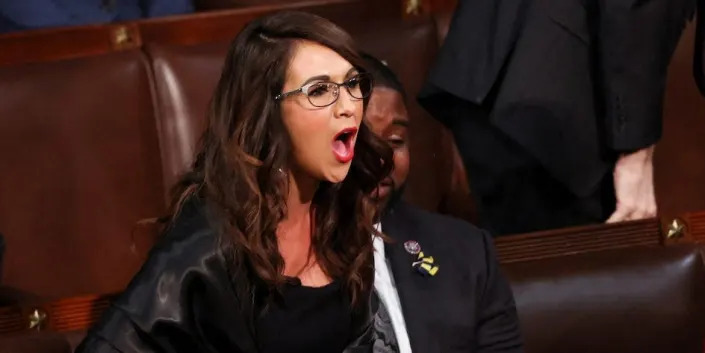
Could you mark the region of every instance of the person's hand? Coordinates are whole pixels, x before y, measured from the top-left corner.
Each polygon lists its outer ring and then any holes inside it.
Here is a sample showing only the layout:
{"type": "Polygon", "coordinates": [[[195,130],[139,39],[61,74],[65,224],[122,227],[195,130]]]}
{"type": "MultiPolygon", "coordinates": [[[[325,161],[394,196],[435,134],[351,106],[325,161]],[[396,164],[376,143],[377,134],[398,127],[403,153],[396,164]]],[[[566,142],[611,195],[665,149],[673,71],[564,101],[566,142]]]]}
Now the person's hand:
{"type": "Polygon", "coordinates": [[[657,209],[653,181],[653,157],[654,147],[652,146],[637,151],[633,153],[622,155],[618,160],[615,166],[614,173],[614,183],[616,199],[616,209],[606,222],[610,223],[656,217],[657,209]]]}

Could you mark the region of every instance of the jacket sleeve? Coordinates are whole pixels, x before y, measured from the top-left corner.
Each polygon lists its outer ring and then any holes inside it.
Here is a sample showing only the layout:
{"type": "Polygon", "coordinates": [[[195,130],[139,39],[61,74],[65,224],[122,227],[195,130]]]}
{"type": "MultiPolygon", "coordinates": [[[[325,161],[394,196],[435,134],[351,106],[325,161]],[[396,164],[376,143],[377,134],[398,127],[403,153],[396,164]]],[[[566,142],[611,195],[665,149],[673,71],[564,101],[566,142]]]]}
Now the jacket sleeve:
{"type": "Polygon", "coordinates": [[[372,352],[374,336],[374,328],[372,318],[372,316],[369,316],[369,319],[362,325],[360,330],[358,331],[356,335],[343,352],[344,353],[370,353],[372,352]]]}
{"type": "Polygon", "coordinates": [[[491,236],[485,232],[483,234],[486,269],[483,279],[479,284],[480,288],[478,299],[478,317],[476,337],[477,347],[477,353],[520,353],[524,352],[519,322],[514,299],[510,286],[500,271],[491,236]]]}
{"type": "Polygon", "coordinates": [[[122,295],[106,312],[96,326],[91,329],[84,341],[77,349],[76,353],[200,353],[223,352],[243,353],[256,351],[251,326],[250,297],[245,297],[243,291],[236,291],[228,270],[225,258],[221,251],[216,233],[209,225],[200,208],[190,205],[185,206],[170,231],[166,233],[150,254],[147,261],[122,295]]]}
{"type": "Polygon", "coordinates": [[[671,58],[687,20],[693,13],[695,6],[695,0],[597,0],[596,5],[597,40],[599,76],[598,81],[604,106],[606,140],[612,149],[625,152],[637,150],[652,145],[658,141],[661,135],[662,115],[667,69],[671,58]]]}

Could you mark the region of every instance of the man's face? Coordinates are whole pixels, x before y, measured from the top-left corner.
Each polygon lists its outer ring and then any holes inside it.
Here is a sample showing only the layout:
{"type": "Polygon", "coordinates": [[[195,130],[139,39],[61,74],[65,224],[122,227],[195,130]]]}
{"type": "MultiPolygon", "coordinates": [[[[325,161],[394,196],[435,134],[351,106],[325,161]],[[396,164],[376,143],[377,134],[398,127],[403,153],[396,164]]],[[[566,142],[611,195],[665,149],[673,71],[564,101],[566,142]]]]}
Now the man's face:
{"type": "Polygon", "coordinates": [[[409,171],[410,157],[408,143],[408,131],[409,119],[403,97],[399,92],[389,88],[377,86],[373,91],[365,115],[365,121],[371,130],[389,143],[393,150],[394,167],[392,172],[378,187],[374,194],[383,203],[387,203],[394,192],[398,192],[405,184],[409,171]]]}

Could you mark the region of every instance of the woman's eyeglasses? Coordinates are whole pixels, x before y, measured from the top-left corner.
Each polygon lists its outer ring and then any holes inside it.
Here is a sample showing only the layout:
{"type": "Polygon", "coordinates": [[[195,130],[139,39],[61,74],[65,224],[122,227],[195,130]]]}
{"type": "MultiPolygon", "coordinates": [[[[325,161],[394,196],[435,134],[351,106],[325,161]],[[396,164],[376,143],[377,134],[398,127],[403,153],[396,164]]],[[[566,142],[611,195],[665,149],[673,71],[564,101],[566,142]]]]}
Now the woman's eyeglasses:
{"type": "Polygon", "coordinates": [[[298,89],[280,94],[275,97],[275,100],[279,101],[289,96],[300,93],[304,94],[312,105],[316,107],[326,107],[336,102],[340,95],[340,87],[343,86],[354,99],[363,99],[369,97],[372,90],[372,80],[370,75],[366,73],[362,73],[354,76],[346,80],[342,83],[326,82],[314,82],[304,85],[298,89]]]}

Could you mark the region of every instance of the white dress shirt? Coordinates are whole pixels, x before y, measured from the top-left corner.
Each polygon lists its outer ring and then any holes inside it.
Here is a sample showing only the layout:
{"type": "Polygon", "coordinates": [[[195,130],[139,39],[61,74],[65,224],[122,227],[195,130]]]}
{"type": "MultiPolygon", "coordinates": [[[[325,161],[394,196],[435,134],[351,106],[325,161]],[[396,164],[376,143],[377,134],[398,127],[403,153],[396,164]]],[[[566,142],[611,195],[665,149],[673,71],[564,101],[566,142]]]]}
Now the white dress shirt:
{"type": "MultiPolygon", "coordinates": [[[[375,271],[374,286],[379,298],[384,304],[389,314],[399,348],[400,353],[410,353],[412,352],[399,297],[389,265],[385,255],[384,243],[382,239],[378,237],[374,237],[373,241],[374,251],[374,259],[375,271]]],[[[382,231],[380,222],[374,225],[378,231],[382,231]]]]}

